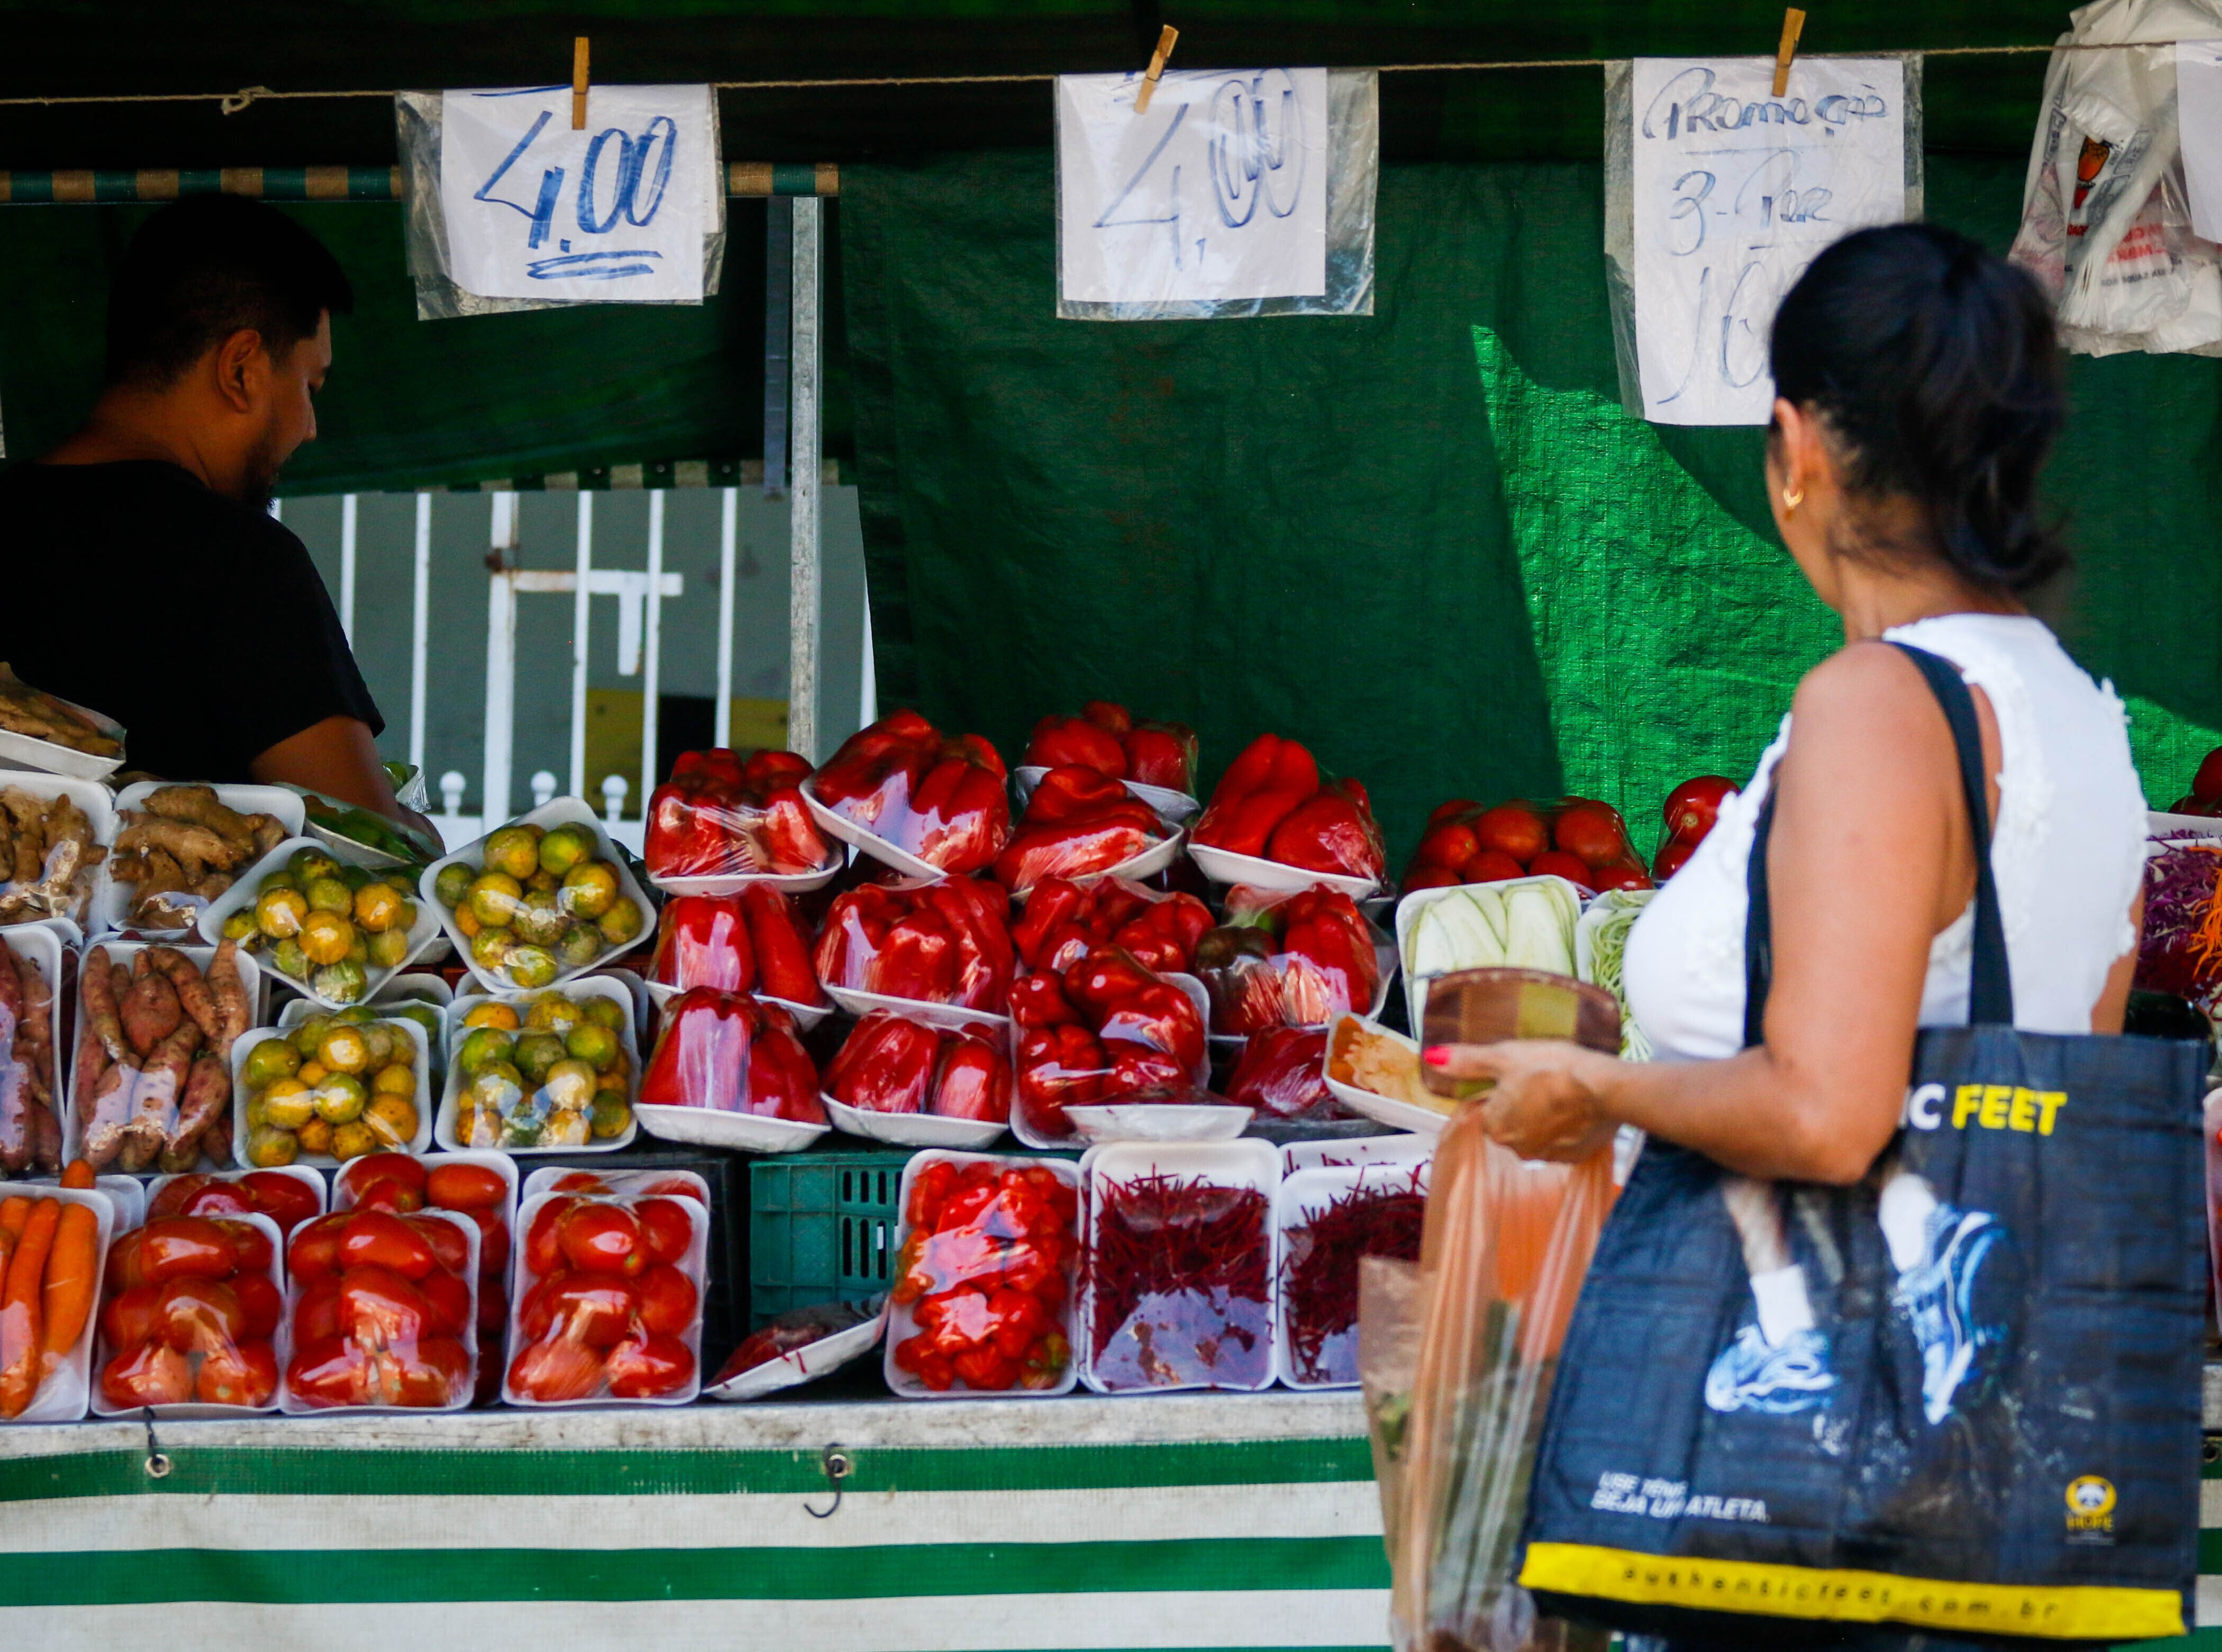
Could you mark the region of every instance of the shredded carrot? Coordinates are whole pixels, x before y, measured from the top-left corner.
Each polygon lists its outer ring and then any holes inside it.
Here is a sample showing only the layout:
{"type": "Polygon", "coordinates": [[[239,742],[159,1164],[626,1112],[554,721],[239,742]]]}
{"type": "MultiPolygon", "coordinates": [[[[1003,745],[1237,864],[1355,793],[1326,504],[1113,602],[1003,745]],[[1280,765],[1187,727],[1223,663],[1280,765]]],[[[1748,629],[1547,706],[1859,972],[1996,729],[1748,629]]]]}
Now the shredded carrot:
{"type": "Polygon", "coordinates": [[[2186,845],[2218,857],[2216,890],[2209,899],[2200,924],[2189,939],[2194,955],[2194,967],[2203,979],[2217,963],[2222,963],[2222,845],[2200,844],[2186,845]]]}

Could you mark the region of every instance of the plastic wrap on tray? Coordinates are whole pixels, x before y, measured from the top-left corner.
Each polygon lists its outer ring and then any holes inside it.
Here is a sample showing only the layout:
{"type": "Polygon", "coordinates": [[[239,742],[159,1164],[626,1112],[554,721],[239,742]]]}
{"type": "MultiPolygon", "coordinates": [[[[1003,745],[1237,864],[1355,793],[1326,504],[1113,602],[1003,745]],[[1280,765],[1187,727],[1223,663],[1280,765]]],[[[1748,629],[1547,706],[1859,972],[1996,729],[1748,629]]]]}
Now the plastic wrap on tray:
{"type": "Polygon", "coordinates": [[[2144,870],[2146,902],[2134,984],[2142,989],[2162,993],[2211,1007],[2222,998],[2222,821],[2213,836],[2185,832],[2156,839],[2150,847],[2144,870]]]}
{"type": "Polygon", "coordinates": [[[527,1200],[518,1219],[525,1237],[516,1262],[509,1358],[502,1395],[507,1404],[529,1406],[602,1403],[685,1404],[697,1394],[707,1248],[706,1188],[695,1178],[694,1196],[542,1192],[527,1200]]]}
{"type": "Polygon", "coordinates": [[[902,709],[854,734],[811,779],[807,790],[820,805],[848,824],[950,875],[985,871],[1012,835],[1006,766],[991,744],[980,736],[946,737],[914,712],[902,709]]]}
{"type": "Polygon", "coordinates": [[[286,1248],[290,1335],[281,1403],[289,1414],[348,1408],[449,1410],[469,1404],[475,1382],[479,1228],[468,1216],[426,1209],[406,1214],[368,1207],[333,1212],[298,1228],[286,1248]]]}
{"type": "Polygon", "coordinates": [[[834,899],[820,927],[813,959],[819,980],[827,987],[1000,1014],[1015,970],[1016,957],[1008,921],[1008,895],[999,884],[983,878],[950,877],[936,883],[865,883],[834,899]]]}
{"type": "Polygon", "coordinates": [[[1194,845],[1323,874],[1378,881],[1385,869],[1385,851],[1365,788],[1355,780],[1323,778],[1310,751],[1293,740],[1266,733],[1252,743],[1227,769],[1190,834],[1194,845]]]}
{"type": "Polygon", "coordinates": [[[860,1020],[825,1071],[826,1092],[843,1105],[871,1113],[920,1115],[1003,1125],[1009,1121],[1012,1077],[1007,1038],[999,1023],[981,1022],[962,1028],[938,1026],[894,1011],[875,1011],[860,1020]]]}
{"type": "Polygon", "coordinates": [[[1084,885],[1063,877],[1051,877],[1037,885],[1010,928],[1020,962],[1027,971],[1061,971],[1097,945],[1116,944],[1145,967],[1160,973],[1191,972],[1197,944],[1215,923],[1209,908],[1191,894],[1155,891],[1123,877],[1105,877],[1084,885]]]}
{"type": "Polygon", "coordinates": [[[452,1146],[519,1151],[621,1145],[633,1128],[632,1108],[639,1077],[631,996],[622,985],[598,976],[560,989],[471,1003],[450,1033],[448,1089],[453,1099],[452,1146]]]}
{"type": "Polygon", "coordinates": [[[99,1315],[99,1376],[95,1406],[104,1415],[135,1414],[188,1405],[267,1410],[276,1403],[279,1373],[276,1339],[285,1309],[276,1223],[267,1215],[243,1214],[227,1216],[156,1215],[114,1242],[108,1264],[109,1288],[99,1315]]]}
{"type": "Polygon", "coordinates": [[[91,782],[7,771],[0,773],[0,925],[63,917],[86,925],[92,895],[115,826],[106,790],[91,782]]]}
{"type": "Polygon", "coordinates": [[[728,992],[756,992],[791,1002],[813,1007],[824,1001],[812,963],[810,941],[790,895],[759,883],[732,895],[674,895],[662,909],[650,978],[659,983],[680,988],[708,987],[728,992]]]}
{"type": "Polygon", "coordinates": [[[405,866],[373,871],[341,862],[316,839],[287,839],[248,868],[242,882],[211,900],[198,923],[207,940],[230,940],[254,955],[294,989],[330,1008],[349,1007],[371,996],[439,933],[437,915],[420,906],[415,870],[405,866]]]}
{"type": "Polygon", "coordinates": [[[1210,1100],[1198,1092],[1208,1075],[1203,1013],[1183,985],[1145,970],[1120,948],[1097,947],[1058,974],[1042,972],[1024,977],[1012,987],[1009,1003],[1017,1029],[1015,1114],[1032,1134],[1052,1141],[1072,1134],[1066,1108],[1111,1102],[1189,1102],[1210,1100]]]}
{"type": "Polygon", "coordinates": [[[37,1187],[0,1193],[0,1423],[71,1422],[84,1416],[90,1396],[94,1308],[120,1205],[107,1194],[87,1187],[37,1187]]]}
{"type": "Polygon", "coordinates": [[[530,812],[429,869],[421,885],[438,904],[455,941],[481,982],[498,991],[552,986],[625,952],[644,936],[648,918],[645,898],[591,807],[576,799],[562,798],[530,812]]]}
{"type": "MultiPolygon", "coordinates": [[[[265,810],[231,807],[215,787],[199,784],[173,784],[130,788],[121,803],[117,834],[109,864],[110,876],[122,895],[119,912],[125,926],[149,935],[174,934],[194,930],[204,909],[231,887],[237,876],[291,835],[286,820],[265,810]]],[[[243,805],[248,795],[271,790],[275,799],[290,801],[290,795],[274,788],[223,788],[243,805]]],[[[287,811],[298,821],[298,807],[287,811]]]]}
{"type": "Polygon", "coordinates": [[[1277,1026],[1323,1027],[1340,1012],[1371,1013],[1382,985],[1384,956],[1394,958],[1390,937],[1375,931],[1348,895],[1321,886],[1289,894],[1236,885],[1227,893],[1226,921],[1204,936],[1196,946],[1195,971],[1211,994],[1213,1033],[1247,1036],[1277,1026]]]}
{"type": "Polygon", "coordinates": [[[258,1214],[270,1218],[281,1245],[303,1223],[323,1214],[326,1203],[323,1179],[317,1171],[301,1167],[223,1172],[190,1172],[158,1179],[152,1186],[144,1213],[148,1221],[177,1215],[222,1218],[258,1214]]]}
{"type": "MultiPolygon", "coordinates": [[[[777,1316],[747,1335],[735,1347],[716,1373],[713,1386],[720,1386],[747,1373],[786,1360],[791,1367],[784,1380],[764,1385],[766,1389],[788,1386],[818,1374],[807,1352],[835,1337],[878,1325],[880,1312],[876,1303],[829,1303],[793,1309],[777,1316]]],[[[861,1337],[857,1338],[868,1349],[870,1342],[861,1337]]]]}
{"type": "Polygon", "coordinates": [[[245,1132],[240,1150],[245,1162],[260,1169],[301,1162],[342,1163],[386,1149],[423,1150],[430,1142],[434,1106],[424,1027],[412,1019],[355,1020],[317,1010],[290,1028],[252,1032],[245,1036],[234,1075],[245,1132]]]}
{"type": "Polygon", "coordinates": [[[815,1065],[800,1040],[794,1018],[782,1008],[746,995],[700,987],[687,989],[665,1008],[659,1040],[648,1065],[641,1091],[643,1105],[704,1109],[820,1125],[826,1123],[815,1065]]]}
{"type": "Polygon", "coordinates": [[[1075,878],[1106,873],[1129,863],[1172,836],[1176,829],[1117,780],[1094,769],[1076,763],[1049,769],[1033,789],[1018,827],[994,863],[994,876],[1014,894],[1024,894],[1050,877],[1075,878]]]}
{"type": "Polygon", "coordinates": [[[732,751],[721,748],[681,753],[668,780],[653,793],[648,813],[644,859],[652,877],[681,879],[756,876],[797,876],[823,869],[834,853],[804,803],[799,784],[813,773],[808,761],[790,751],[761,751],[744,760],[732,751]]]}
{"type": "Polygon", "coordinates": [[[1403,879],[1405,892],[1463,883],[1489,883],[1547,875],[1564,877],[1591,895],[1612,889],[1651,888],[1651,881],[1618,811],[1604,803],[1579,797],[1548,802],[1514,801],[1488,807],[1465,798],[1450,800],[1434,809],[1403,879]]]}
{"type": "Polygon", "coordinates": [[[1184,725],[1135,720],[1124,705],[1092,700],[1084,705],[1079,716],[1048,715],[1036,725],[1023,758],[1023,765],[1052,769],[1067,765],[1079,765],[1110,778],[1193,795],[1198,750],[1196,733],[1184,725]]]}
{"type": "Polygon", "coordinates": [[[225,941],[213,950],[120,942],[96,945],[86,950],[78,974],[78,1042],[72,1078],[75,1133],[82,1154],[98,1170],[115,1165],[126,1172],[191,1171],[204,1155],[220,1168],[233,1162],[231,1050],[251,1024],[249,975],[233,943],[225,941]]]}
{"type": "Polygon", "coordinates": [[[51,929],[19,927],[0,934],[0,1177],[58,1174],[62,1167],[63,1144],[55,1050],[54,983],[62,976],[64,953],[60,939],[51,929]]]}
{"type": "Polygon", "coordinates": [[[1351,1113],[1333,1096],[1324,1074],[1329,1034],[1325,1028],[1276,1027],[1246,1037],[1225,1086],[1226,1099],[1270,1118],[1288,1121],[1327,1121],[1350,1118],[1351,1113]]]}

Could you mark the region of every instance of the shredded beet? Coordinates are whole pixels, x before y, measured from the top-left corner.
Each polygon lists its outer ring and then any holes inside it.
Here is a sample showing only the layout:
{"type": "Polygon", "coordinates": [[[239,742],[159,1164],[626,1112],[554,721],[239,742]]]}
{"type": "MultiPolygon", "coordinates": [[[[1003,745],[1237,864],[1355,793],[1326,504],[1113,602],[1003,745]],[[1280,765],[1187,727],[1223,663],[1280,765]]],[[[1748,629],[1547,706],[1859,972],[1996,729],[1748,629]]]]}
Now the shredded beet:
{"type": "Polygon", "coordinates": [[[1091,1332],[1095,1375],[1108,1388],[1197,1386],[1261,1387],[1270,1374],[1267,1200],[1259,1190],[1158,1174],[1103,1186],[1088,1266],[1093,1303],[1091,1332]]]}
{"type": "Polygon", "coordinates": [[[1427,1203],[1415,1170],[1408,1184],[1356,1187],[1314,1215],[1307,1225],[1287,1231],[1282,1286],[1296,1374],[1309,1381],[1348,1383],[1358,1380],[1356,1329],[1359,1312],[1359,1262],[1367,1255],[1418,1261],[1427,1203]]]}

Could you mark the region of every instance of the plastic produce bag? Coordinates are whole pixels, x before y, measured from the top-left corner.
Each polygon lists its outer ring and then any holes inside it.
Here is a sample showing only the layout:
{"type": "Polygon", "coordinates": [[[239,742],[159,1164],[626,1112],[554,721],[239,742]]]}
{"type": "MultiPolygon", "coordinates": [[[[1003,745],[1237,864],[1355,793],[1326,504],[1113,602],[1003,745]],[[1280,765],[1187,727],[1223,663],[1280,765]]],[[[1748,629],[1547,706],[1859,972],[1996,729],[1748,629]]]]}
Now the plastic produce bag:
{"type": "Polygon", "coordinates": [[[825,1071],[825,1090],[837,1102],[867,1112],[919,1115],[1005,1124],[1009,1121],[1013,1078],[1007,1039],[1000,1022],[979,1021],[962,1028],[938,1026],[894,1012],[876,1011],[860,1020],[825,1071]]]}
{"type": "Polygon", "coordinates": [[[1011,929],[1020,963],[1029,971],[1060,972],[1098,945],[1116,944],[1146,968],[1161,973],[1190,972],[1198,943],[1215,923],[1208,907],[1192,895],[1157,891],[1123,877],[1107,877],[1083,885],[1063,877],[1050,877],[1035,887],[1011,929]]]}
{"type": "Polygon", "coordinates": [[[691,988],[666,1007],[662,1032],[643,1081],[640,1098],[643,1105],[698,1108],[825,1125],[816,1066],[801,1044],[792,1015],[777,1005],[710,988],[691,988]]]}
{"type": "Polygon", "coordinates": [[[1202,991],[1152,974],[1115,946],[1094,949],[1059,975],[1045,972],[1025,977],[1010,990],[1010,1009],[1017,1027],[1015,1124],[1032,1146],[1059,1141],[1073,1134],[1066,1108],[1115,1101],[1196,1102],[1209,1072],[1202,991]]]}
{"type": "Polygon", "coordinates": [[[1074,763],[1048,769],[1033,788],[1019,826],[993,865],[995,877],[1014,894],[1022,895],[1049,877],[1079,878],[1134,867],[1152,849],[1172,839],[1176,829],[1120,781],[1092,767],[1074,763]]]}
{"type": "Polygon", "coordinates": [[[743,761],[736,752],[719,748],[680,754],[669,779],[655,790],[649,807],[644,860],[655,881],[762,876],[800,877],[831,870],[837,853],[820,832],[802,799],[800,785],[813,771],[807,759],[789,751],[761,751],[743,761]]]}
{"type": "Polygon", "coordinates": [[[72,1076],[75,1127],[81,1153],[98,1171],[114,1163],[125,1171],[191,1170],[204,1153],[220,1166],[231,1163],[232,1046],[250,1024],[250,970],[228,940],[213,951],[125,943],[97,944],[88,950],[79,971],[78,1046],[72,1076]]]}
{"type": "Polygon", "coordinates": [[[1110,778],[1193,797],[1199,746],[1196,732],[1185,725],[1135,720],[1126,707],[1114,702],[1088,701],[1078,716],[1046,715],[1036,725],[1021,762],[1023,767],[1049,769],[1069,765],[1084,766],[1110,778]]]}
{"type": "Polygon", "coordinates": [[[275,1340],[284,1312],[277,1226],[267,1215],[242,1215],[220,1218],[191,1215],[157,1216],[115,1241],[108,1265],[109,1290],[99,1316],[99,1379],[93,1407],[99,1416],[135,1414],[150,1408],[160,1416],[174,1406],[210,1406],[260,1412],[276,1404],[279,1373],[275,1340]]]}
{"type": "Polygon", "coordinates": [[[291,1351],[281,1391],[282,1408],[290,1415],[333,1409],[368,1407],[434,1410],[460,1409],[471,1402],[475,1376],[478,1227],[466,1215],[429,1210],[409,1214],[361,1209],[335,1212],[297,1228],[286,1249],[291,1351]]]}
{"type": "Polygon", "coordinates": [[[1295,741],[1268,733],[1259,737],[1229,765],[1191,832],[1194,845],[1318,873],[1378,882],[1385,870],[1385,851],[1365,788],[1355,780],[1323,778],[1310,751],[1295,741]]]}
{"type": "Polygon", "coordinates": [[[2194,235],[2185,185],[2177,117],[2176,41],[2222,36],[2222,4],[2214,0],[2099,0],[2074,10],[2060,47],[2122,43],[2126,50],[2054,50],[2025,181],[2022,223],[2009,256],[2034,276],[2056,305],[2062,342],[2070,351],[2098,356],[2131,351],[2222,354],[2222,248],[2194,235]]]}
{"type": "Polygon", "coordinates": [[[58,1175],[62,1167],[63,1140],[57,1102],[53,979],[62,969],[63,947],[51,931],[19,929],[0,937],[0,1176],[58,1175]]]}
{"type": "Polygon", "coordinates": [[[648,978],[662,984],[681,988],[707,987],[730,992],[754,992],[806,1008],[819,1008],[825,1002],[813,964],[811,943],[790,895],[759,883],[731,895],[682,895],[666,901],[659,918],[657,941],[648,978]]]}
{"type": "Polygon", "coordinates": [[[1651,883],[1617,809],[1591,799],[1570,798],[1550,802],[1513,801],[1489,807],[1465,799],[1452,799],[1435,807],[1403,880],[1405,891],[1550,875],[1564,877],[1591,895],[1615,889],[1645,889],[1651,883]]]}
{"type": "Polygon", "coordinates": [[[537,1194],[527,1200],[518,1219],[526,1238],[516,1262],[509,1363],[502,1395],[507,1404],[534,1406],[605,1402],[684,1404],[697,1396],[709,1225],[706,1183],[681,1172],[667,1179],[692,1184],[687,1194],[537,1194]]]}
{"type": "Polygon", "coordinates": [[[1008,921],[1008,895],[1001,885],[985,878],[951,877],[931,883],[865,884],[835,897],[821,926],[813,959],[819,980],[830,988],[1000,1014],[1015,970],[1016,958],[1008,921]]]}
{"type": "Polygon", "coordinates": [[[1361,1326],[1361,1360],[1376,1372],[1367,1379],[1369,1420],[1377,1454],[1398,1466],[1383,1482],[1384,1529],[1392,1534],[1391,1637],[1399,1652],[1466,1648],[1497,1652],[1604,1647],[1606,1638],[1536,1617],[1531,1600],[1511,1581],[1529,1482],[1557,1357],[1598,1234],[1615,1197],[1610,1146],[1577,1165],[1526,1162],[1487,1139],[1478,1110],[1466,1111],[1445,1128],[1435,1150],[1416,1295],[1406,1309],[1422,1323],[1403,1427],[1390,1394],[1375,1397],[1385,1361],[1368,1360],[1364,1349],[1400,1340],[1394,1289],[1368,1295],[1363,1312],[1380,1303],[1393,1312],[1390,1327],[1361,1326]]]}
{"type": "Polygon", "coordinates": [[[1073,1386],[1073,1289],[1080,1253],[1078,1171],[1066,1162],[929,1151],[915,1154],[905,1168],[884,1366],[890,1387],[907,1398],[957,1391],[1061,1393],[1073,1386]]]}
{"type": "Polygon", "coordinates": [[[986,871],[1011,838],[1006,766],[991,744],[981,736],[945,737],[919,714],[906,708],[852,735],[804,786],[805,795],[868,839],[887,845],[944,874],[986,871]]]}
{"type": "Polygon", "coordinates": [[[1196,947],[1196,973],[1211,994],[1211,1032],[1228,1035],[1249,1035],[1278,1026],[1323,1027],[1341,1012],[1374,1014],[1384,980],[1396,964],[1395,944],[1369,922],[1348,895],[1321,886],[1294,893],[1265,891],[1238,884],[1227,894],[1227,921],[1204,936],[1196,947]]]}

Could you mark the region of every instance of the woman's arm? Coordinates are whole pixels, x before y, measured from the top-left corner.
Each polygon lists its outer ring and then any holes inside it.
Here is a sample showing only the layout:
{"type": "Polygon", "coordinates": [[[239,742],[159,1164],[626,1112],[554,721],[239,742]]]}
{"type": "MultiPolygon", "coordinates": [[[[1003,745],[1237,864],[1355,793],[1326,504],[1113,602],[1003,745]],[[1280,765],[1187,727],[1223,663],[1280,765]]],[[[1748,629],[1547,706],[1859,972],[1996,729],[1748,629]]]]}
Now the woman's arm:
{"type": "MultiPolygon", "coordinates": [[[[1718,1062],[1626,1064],[1564,1044],[1512,1043],[1446,1052],[1447,1071],[1500,1079],[1484,1104],[1491,1135],[1529,1156],[1566,1156],[1589,1148],[1610,1125],[1630,1123],[1751,1176],[1842,1184],[1858,1180],[1889,1140],[1902,1111],[1931,939],[1966,907],[1974,883],[1972,847],[1950,733],[1924,679],[1899,650],[1880,644],[1849,647],[1810,674],[1797,694],[1791,743],[1773,776],[1778,799],[1769,863],[1774,967],[1762,1045],[1718,1062]]],[[[1988,775],[1997,769],[1995,725],[1979,694],[1988,775]]]]}
{"type": "Polygon", "coordinates": [[[436,830],[427,819],[399,805],[379,756],[368,725],[351,716],[328,717],[260,753],[249,767],[255,780],[265,782],[287,782],[358,806],[421,830],[435,843],[442,841],[436,830]]]}

